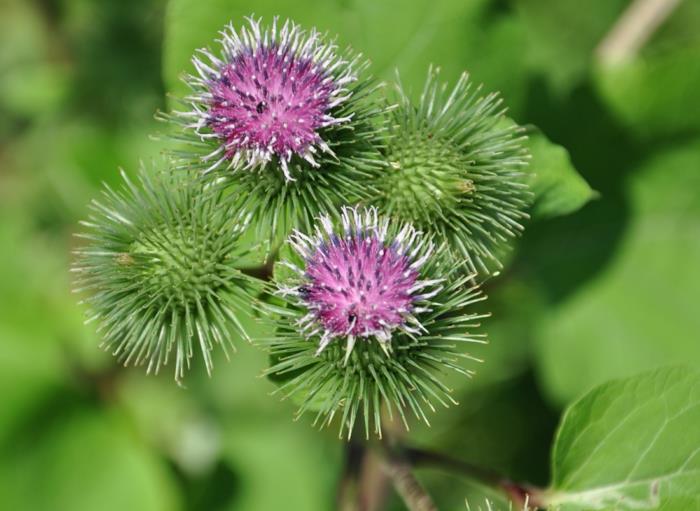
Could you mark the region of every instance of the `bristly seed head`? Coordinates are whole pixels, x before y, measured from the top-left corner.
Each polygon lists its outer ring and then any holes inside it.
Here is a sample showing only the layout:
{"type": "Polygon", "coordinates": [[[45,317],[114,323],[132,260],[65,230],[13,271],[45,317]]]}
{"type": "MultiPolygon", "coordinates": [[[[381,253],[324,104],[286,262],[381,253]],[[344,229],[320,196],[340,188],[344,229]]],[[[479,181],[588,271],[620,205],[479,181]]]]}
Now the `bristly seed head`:
{"type": "Polygon", "coordinates": [[[336,54],[336,46],[324,41],[324,37],[314,30],[307,33],[288,20],[279,29],[275,18],[270,28],[262,29],[259,20],[250,17],[247,25],[237,30],[231,25],[221,33],[223,49],[219,58],[205,49],[192,59],[199,75],[188,80],[195,93],[189,98],[193,111],[180,113],[193,119],[189,125],[203,139],[216,138],[220,145],[205,159],[215,159],[215,167],[228,161],[231,167],[236,167],[240,161],[248,168],[263,166],[275,158],[288,181],[293,179],[288,167],[293,157],[303,158],[313,167],[319,166],[314,156],[318,151],[334,154],[320,131],[330,126],[348,123],[350,116],[334,117],[334,109],[351,97],[352,91],[347,86],[357,80],[353,62],[345,61],[336,54]]]}
{"type": "Polygon", "coordinates": [[[77,291],[85,292],[91,320],[96,320],[106,348],[126,364],[147,365],[149,372],[157,372],[175,356],[175,379],[180,382],[196,351],[200,352],[208,373],[212,368],[211,352],[215,345],[230,346],[233,331],[246,337],[239,319],[240,311],[248,312],[252,297],[261,287],[255,280],[243,274],[233,266],[250,251],[250,247],[240,247],[238,241],[249,220],[234,216],[217,193],[211,193],[197,186],[181,182],[170,175],[151,177],[142,168],[137,185],[124,176],[125,185],[119,192],[106,188],[103,201],[93,202],[90,220],[82,224],[88,229],[79,236],[87,240],[86,245],[76,251],[77,259],[72,271],[77,275],[77,291]]]}
{"type": "Polygon", "coordinates": [[[391,417],[395,411],[408,428],[407,410],[427,424],[426,408],[435,411],[434,400],[445,406],[455,402],[438,374],[451,369],[469,377],[471,371],[460,366],[459,359],[479,360],[462,350],[461,343],[484,343],[483,335],[473,333],[483,315],[472,310],[472,305],[485,298],[473,281],[474,277],[447,256],[444,245],[436,249],[431,240],[408,224],[397,223],[378,215],[376,208],[345,208],[337,224],[324,214],[309,234],[297,231],[289,238],[286,257],[276,267],[274,276],[280,301],[268,306],[276,330],[273,337],[259,340],[269,346],[272,363],[266,374],[281,384],[279,390],[300,400],[299,414],[314,410],[317,422],[326,427],[338,416],[341,434],[350,435],[359,416],[368,436],[371,420],[375,433],[381,437],[381,415],[385,409],[391,417]]]}
{"type": "Polygon", "coordinates": [[[510,239],[522,231],[531,197],[527,188],[525,170],[529,158],[522,129],[504,116],[502,101],[497,94],[482,94],[480,87],[474,87],[465,72],[451,89],[438,81],[438,71],[430,69],[419,102],[414,102],[399,84],[396,95],[388,101],[399,105],[389,113],[390,126],[385,155],[391,167],[378,177],[375,184],[380,191],[373,202],[384,213],[406,222],[411,222],[426,233],[434,234],[437,242],[446,242],[458,258],[467,260],[470,271],[492,272],[501,268],[499,260],[510,239]]]}

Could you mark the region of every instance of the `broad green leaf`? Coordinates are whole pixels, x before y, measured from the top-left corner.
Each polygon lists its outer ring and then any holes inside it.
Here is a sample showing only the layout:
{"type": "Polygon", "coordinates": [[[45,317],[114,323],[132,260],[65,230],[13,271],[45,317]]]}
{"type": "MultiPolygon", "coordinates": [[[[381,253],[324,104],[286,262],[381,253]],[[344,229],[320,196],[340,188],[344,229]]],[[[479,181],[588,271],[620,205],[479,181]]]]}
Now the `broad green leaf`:
{"type": "Polygon", "coordinates": [[[655,156],[628,178],[628,222],[613,259],[598,274],[561,302],[552,306],[536,336],[537,361],[546,392],[561,404],[594,386],[611,378],[625,376],[663,364],[678,363],[697,363],[700,359],[700,345],[697,334],[700,330],[700,316],[695,305],[700,287],[700,197],[700,140],[655,156]]]}
{"type": "Polygon", "coordinates": [[[594,69],[593,78],[601,98],[614,115],[632,132],[644,137],[676,134],[700,130],[700,119],[696,113],[700,107],[700,100],[695,92],[700,86],[700,32],[697,28],[700,23],[700,3],[692,1],[677,2],[671,15],[656,31],[637,56],[616,65],[600,66],[594,69]]]}
{"type": "Polygon", "coordinates": [[[700,511],[700,496],[696,496],[694,497],[683,497],[666,499],[662,502],[657,511],[700,511]]]}
{"type": "Polygon", "coordinates": [[[32,510],[45,509],[73,511],[89,510],[120,511],[127,509],[135,511],[175,511],[179,508],[176,490],[165,465],[149,453],[143,444],[133,437],[129,423],[112,410],[106,410],[96,413],[92,408],[72,411],[68,408],[64,415],[42,424],[32,424],[31,429],[36,428],[40,435],[27,434],[20,443],[3,448],[3,462],[0,466],[0,498],[5,509],[32,510]]]}
{"type": "Polygon", "coordinates": [[[700,18],[700,3],[692,1],[683,1],[675,3],[675,8],[669,17],[656,31],[646,45],[642,50],[642,54],[652,54],[658,51],[668,50],[670,48],[687,46],[700,43],[700,33],[697,29],[700,18]]]}
{"type": "Polygon", "coordinates": [[[512,503],[508,504],[504,503],[497,503],[487,499],[480,503],[477,499],[467,499],[465,504],[467,511],[530,511],[530,508],[526,505],[516,508],[512,503]]]}
{"type": "Polygon", "coordinates": [[[0,84],[0,106],[4,113],[0,125],[0,129],[14,115],[19,117],[32,116],[41,117],[55,110],[64,99],[68,90],[69,76],[67,67],[51,54],[56,50],[43,23],[41,8],[35,4],[18,0],[5,0],[2,5],[3,11],[0,21],[0,67],[4,76],[0,84]]]}
{"type": "Polygon", "coordinates": [[[26,235],[24,221],[5,222],[9,212],[4,203],[0,213],[0,246],[13,248],[0,251],[0,352],[0,392],[3,397],[3,406],[0,410],[0,443],[5,442],[5,436],[18,428],[28,413],[32,413],[44,400],[64,387],[70,375],[68,359],[80,346],[98,342],[82,324],[83,315],[72,302],[67,283],[68,277],[65,252],[57,257],[51,252],[57,248],[41,239],[33,239],[26,235]]]}
{"type": "Polygon", "coordinates": [[[696,503],[700,493],[700,373],[686,368],[665,368],[599,386],[571,406],[565,414],[554,444],[552,459],[552,487],[545,495],[545,503],[563,511],[607,509],[687,510],[681,504],[696,503]]]}
{"type": "MultiPolygon", "coordinates": [[[[464,3],[447,0],[418,0],[407,10],[404,3],[397,0],[382,2],[359,0],[348,5],[320,0],[300,0],[284,3],[271,0],[256,1],[218,0],[203,2],[192,0],[170,0],[167,11],[164,65],[166,86],[171,90],[184,91],[177,77],[184,71],[191,71],[190,58],[196,48],[207,46],[214,47],[219,31],[230,22],[239,26],[245,22],[244,17],[254,14],[270,21],[277,15],[283,20],[289,18],[307,28],[316,27],[322,31],[329,31],[330,35],[338,34],[340,45],[349,45],[362,52],[374,62],[374,74],[392,75],[394,67],[401,64],[402,74],[408,73],[409,84],[413,78],[413,68],[420,64],[420,79],[424,78],[432,55],[438,55],[437,48],[458,48],[465,44],[468,36],[463,33],[460,23],[469,22],[469,17],[483,1],[464,3]],[[386,19],[391,19],[392,31],[386,31],[386,19]]],[[[449,75],[456,76],[459,71],[453,62],[445,62],[449,75]]]]}
{"type": "Polygon", "coordinates": [[[683,132],[700,130],[700,116],[696,115],[700,108],[700,96],[696,93],[700,86],[700,40],[697,43],[671,51],[660,52],[611,67],[598,68],[594,76],[600,96],[614,114],[629,130],[642,136],[678,134],[683,132]]]}
{"type": "Polygon", "coordinates": [[[589,201],[599,196],[575,169],[566,149],[549,141],[546,136],[539,131],[534,131],[528,137],[528,147],[532,156],[530,168],[531,174],[530,185],[535,197],[533,208],[533,217],[538,218],[546,218],[569,214],[579,209],[589,201]]]}
{"type": "Polygon", "coordinates": [[[224,441],[225,458],[240,475],[240,490],[231,509],[267,510],[280,509],[319,511],[332,508],[335,489],[340,472],[340,452],[343,444],[328,434],[319,433],[305,421],[293,421],[288,407],[278,407],[279,412],[266,416],[238,416],[226,427],[227,435],[224,441]]]}
{"type": "Polygon", "coordinates": [[[516,0],[516,9],[525,26],[529,51],[526,55],[531,62],[532,67],[540,72],[555,91],[566,91],[585,77],[594,53],[594,49],[610,28],[628,3],[628,0],[588,0],[584,8],[579,0],[516,0]]]}

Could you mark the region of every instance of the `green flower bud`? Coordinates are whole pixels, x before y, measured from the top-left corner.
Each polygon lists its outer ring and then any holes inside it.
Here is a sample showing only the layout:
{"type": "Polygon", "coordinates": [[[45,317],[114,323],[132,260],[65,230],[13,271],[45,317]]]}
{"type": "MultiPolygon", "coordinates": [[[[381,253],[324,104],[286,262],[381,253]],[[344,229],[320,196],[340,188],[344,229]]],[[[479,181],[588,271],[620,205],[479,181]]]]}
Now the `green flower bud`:
{"type": "Polygon", "coordinates": [[[174,357],[175,378],[179,382],[196,351],[203,357],[207,373],[212,371],[212,351],[214,346],[231,347],[231,335],[238,334],[247,337],[239,319],[239,311],[249,306],[253,295],[260,286],[255,280],[241,273],[234,265],[250,250],[239,245],[239,239],[248,222],[232,214],[231,207],[223,204],[220,195],[175,179],[171,174],[164,173],[151,176],[142,168],[136,184],[123,173],[124,184],[118,191],[106,186],[101,201],[92,201],[89,220],[81,223],[86,229],[80,236],[87,244],[75,252],[77,259],[72,270],[77,276],[77,292],[85,293],[90,312],[88,321],[97,321],[104,340],[103,345],[125,364],[146,365],[147,371],[156,373],[174,357]]]}
{"type": "Polygon", "coordinates": [[[509,240],[522,231],[530,196],[523,174],[528,158],[520,128],[505,117],[501,99],[495,94],[482,95],[480,87],[473,87],[465,72],[451,90],[438,82],[438,72],[431,68],[417,105],[398,84],[396,96],[389,99],[398,106],[390,112],[390,129],[385,151],[389,167],[373,184],[380,192],[372,202],[384,213],[403,221],[410,222],[426,233],[434,234],[438,242],[446,242],[460,259],[466,259],[470,270],[487,272],[500,268],[499,256],[509,240]]]}

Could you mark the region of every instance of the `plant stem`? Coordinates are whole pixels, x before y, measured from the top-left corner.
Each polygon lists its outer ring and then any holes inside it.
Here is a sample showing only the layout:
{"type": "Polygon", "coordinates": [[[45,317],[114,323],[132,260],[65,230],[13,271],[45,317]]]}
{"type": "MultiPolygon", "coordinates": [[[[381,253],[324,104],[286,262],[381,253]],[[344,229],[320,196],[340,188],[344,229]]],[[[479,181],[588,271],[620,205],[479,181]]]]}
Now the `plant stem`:
{"type": "Polygon", "coordinates": [[[385,468],[390,477],[397,492],[400,495],[410,511],[438,511],[432,499],[420,482],[415,478],[410,463],[403,457],[392,455],[385,462],[385,468]]]}
{"type": "Polygon", "coordinates": [[[457,472],[461,474],[484,483],[490,486],[501,486],[505,479],[494,471],[473,465],[469,463],[438,453],[426,450],[405,446],[402,448],[406,458],[416,465],[431,465],[446,469],[449,471],[457,472]]]}
{"type": "Polygon", "coordinates": [[[543,489],[528,484],[515,482],[493,470],[475,465],[440,453],[406,445],[403,440],[404,433],[395,422],[385,418],[384,439],[376,443],[363,443],[349,442],[346,447],[346,459],[344,471],[338,489],[337,504],[341,511],[377,511],[382,508],[386,495],[386,485],[390,482],[407,507],[411,511],[437,511],[437,507],[430,495],[414,474],[414,466],[433,466],[454,474],[459,474],[502,492],[510,499],[517,508],[537,509],[543,507],[543,489]]]}
{"type": "Polygon", "coordinates": [[[360,470],[366,451],[363,445],[353,441],[349,441],[345,447],[345,461],[342,475],[338,485],[336,496],[336,508],[340,511],[358,511],[359,508],[356,494],[358,490],[358,482],[360,470]]]}
{"type": "Polygon", "coordinates": [[[415,465],[432,465],[446,470],[450,472],[456,472],[504,492],[516,506],[522,506],[526,503],[533,508],[540,507],[542,491],[541,489],[524,483],[517,483],[492,470],[477,466],[439,453],[406,446],[402,446],[405,458],[415,465]]]}
{"type": "Polygon", "coordinates": [[[380,511],[385,508],[386,501],[390,491],[391,483],[390,477],[385,469],[385,464],[382,452],[376,449],[366,449],[362,462],[362,466],[359,478],[358,489],[358,493],[359,511],[380,511]]]}
{"type": "Polygon", "coordinates": [[[597,56],[603,64],[615,64],[630,59],[640,50],[658,28],[679,4],[681,0],[635,0],[629,6],[604,38],[596,50],[597,56]]]}

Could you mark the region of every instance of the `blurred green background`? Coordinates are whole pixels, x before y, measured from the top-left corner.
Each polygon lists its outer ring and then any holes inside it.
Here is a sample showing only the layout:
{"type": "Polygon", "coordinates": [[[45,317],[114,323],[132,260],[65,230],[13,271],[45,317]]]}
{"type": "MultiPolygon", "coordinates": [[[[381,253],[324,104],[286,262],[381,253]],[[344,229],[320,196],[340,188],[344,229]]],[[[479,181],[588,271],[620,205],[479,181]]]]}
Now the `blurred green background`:
{"type": "MultiPolygon", "coordinates": [[[[639,51],[616,65],[601,65],[595,50],[629,3],[625,0],[332,0],[264,1],[209,0],[1,0],[0,5],[0,396],[0,508],[20,510],[332,510],[346,447],[332,431],[316,432],[305,419],[292,421],[294,405],[269,396],[273,384],[259,377],[267,357],[242,342],[230,363],[218,354],[213,378],[197,366],[181,390],[168,374],[146,377],[140,369],[123,369],[98,348],[99,339],[70,292],[70,254],[78,224],[103,182],[117,184],[120,165],[132,174],[140,161],[158,156],[162,145],[148,137],[160,129],[152,115],[166,106],[166,91],[180,93],[179,73],[191,70],[188,59],[195,47],[211,44],[219,28],[252,12],[267,17],[277,14],[334,33],[373,59],[372,73],[390,79],[398,66],[405,84],[419,89],[429,62],[442,66],[444,78],[453,80],[464,68],[488,90],[501,90],[514,120],[538,126],[550,139],[568,149],[572,163],[600,196],[571,214],[554,218],[541,215],[530,221],[505,273],[487,285],[493,317],[485,326],[492,343],[474,353],[485,360],[473,382],[452,381],[461,406],[436,414],[431,429],[417,424],[408,436],[412,442],[496,469],[516,479],[544,485],[548,480],[549,445],[562,408],[594,384],[663,364],[700,362],[700,57],[700,1],[684,0],[639,51]]],[[[419,474],[444,509],[463,509],[463,497],[480,492],[465,480],[427,469],[419,474]]]]}

